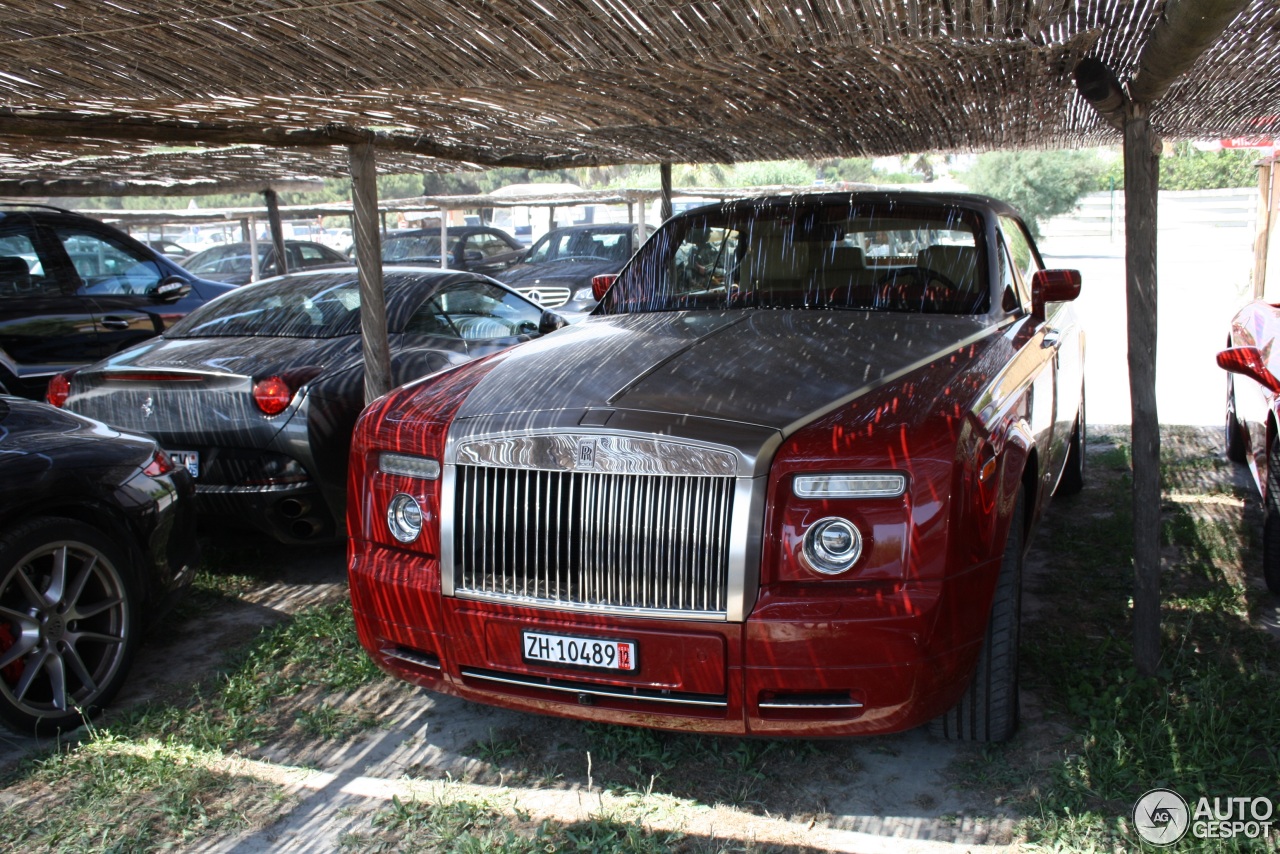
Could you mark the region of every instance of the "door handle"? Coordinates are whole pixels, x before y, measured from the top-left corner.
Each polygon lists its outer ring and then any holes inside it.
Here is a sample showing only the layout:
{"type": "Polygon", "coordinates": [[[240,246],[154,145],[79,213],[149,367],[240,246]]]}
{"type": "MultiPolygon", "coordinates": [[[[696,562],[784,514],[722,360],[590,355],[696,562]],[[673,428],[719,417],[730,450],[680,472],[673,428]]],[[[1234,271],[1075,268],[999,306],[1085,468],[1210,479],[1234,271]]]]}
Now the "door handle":
{"type": "Polygon", "coordinates": [[[101,324],[104,328],[114,330],[127,330],[129,327],[129,321],[115,316],[106,316],[101,320],[101,324]]]}

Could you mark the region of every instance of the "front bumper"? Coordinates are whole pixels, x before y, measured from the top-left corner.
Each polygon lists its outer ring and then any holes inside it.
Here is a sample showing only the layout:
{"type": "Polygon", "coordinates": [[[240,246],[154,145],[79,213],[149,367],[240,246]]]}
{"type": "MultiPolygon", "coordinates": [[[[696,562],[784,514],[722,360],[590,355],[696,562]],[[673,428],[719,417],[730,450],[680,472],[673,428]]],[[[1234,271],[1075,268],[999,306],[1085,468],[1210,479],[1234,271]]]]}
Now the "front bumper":
{"type": "MultiPolygon", "coordinates": [[[[913,728],[946,711],[964,690],[980,641],[936,643],[936,627],[949,619],[938,606],[941,597],[880,587],[835,598],[763,597],[745,623],[715,623],[570,613],[441,597],[438,561],[396,549],[353,540],[349,564],[352,601],[361,642],[383,670],[426,688],[487,704],[578,719],[725,735],[830,736],[887,733],[913,728]],[[561,635],[634,641],[638,646],[639,670],[624,674],[525,661],[522,654],[522,629],[561,635]]],[[[954,582],[947,595],[980,595],[992,567],[984,567],[954,582]]]]}

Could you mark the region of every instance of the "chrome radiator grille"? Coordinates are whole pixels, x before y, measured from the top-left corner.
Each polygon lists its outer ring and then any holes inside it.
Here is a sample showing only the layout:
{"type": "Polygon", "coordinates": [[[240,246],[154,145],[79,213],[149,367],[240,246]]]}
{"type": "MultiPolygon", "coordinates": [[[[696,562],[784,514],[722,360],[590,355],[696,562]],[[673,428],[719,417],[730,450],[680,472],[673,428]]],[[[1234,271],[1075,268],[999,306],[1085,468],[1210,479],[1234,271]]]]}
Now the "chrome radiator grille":
{"type": "Polygon", "coordinates": [[[722,477],[533,470],[459,465],[457,470],[454,535],[455,591],[481,598],[517,601],[570,609],[601,608],[721,617],[726,613],[730,528],[735,479],[722,477]]]}

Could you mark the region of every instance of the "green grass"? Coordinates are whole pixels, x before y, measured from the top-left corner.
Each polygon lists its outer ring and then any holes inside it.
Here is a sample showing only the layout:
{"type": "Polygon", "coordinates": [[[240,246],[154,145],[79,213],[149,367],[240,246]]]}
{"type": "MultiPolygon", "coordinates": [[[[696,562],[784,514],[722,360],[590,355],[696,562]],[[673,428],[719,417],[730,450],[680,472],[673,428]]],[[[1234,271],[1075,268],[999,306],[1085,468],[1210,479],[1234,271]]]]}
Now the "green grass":
{"type": "MultiPolygon", "coordinates": [[[[1165,502],[1162,540],[1178,554],[1162,574],[1162,657],[1156,678],[1140,680],[1134,670],[1128,596],[1132,573],[1127,449],[1091,455],[1093,483],[1077,505],[1090,513],[1058,510],[1054,517],[1053,570],[1045,592],[1051,606],[1044,617],[1027,625],[1023,659],[1028,684],[1073,724],[1067,758],[1054,769],[1051,784],[1027,805],[1031,816],[1020,827],[1030,842],[1073,850],[1131,850],[1139,845],[1128,818],[1135,800],[1152,787],[1171,787],[1193,803],[1201,796],[1280,798],[1280,645],[1250,624],[1249,615],[1259,597],[1241,581],[1239,566],[1257,564],[1253,539],[1246,529],[1255,520],[1206,516],[1191,502],[1165,502]]],[[[1165,493],[1218,463],[1183,452],[1162,464],[1165,493]]],[[[1195,840],[1188,834],[1177,850],[1231,851],[1228,842],[1195,840]]]]}
{"type": "Polygon", "coordinates": [[[587,852],[603,854],[662,854],[674,851],[702,851],[725,850],[695,845],[680,834],[648,831],[640,823],[600,816],[576,823],[534,822],[518,812],[514,821],[509,813],[488,803],[460,800],[442,803],[424,803],[394,799],[373,818],[373,831],[362,834],[349,834],[342,842],[342,850],[357,852],[405,851],[504,854],[547,854],[551,852],[587,852]]]}

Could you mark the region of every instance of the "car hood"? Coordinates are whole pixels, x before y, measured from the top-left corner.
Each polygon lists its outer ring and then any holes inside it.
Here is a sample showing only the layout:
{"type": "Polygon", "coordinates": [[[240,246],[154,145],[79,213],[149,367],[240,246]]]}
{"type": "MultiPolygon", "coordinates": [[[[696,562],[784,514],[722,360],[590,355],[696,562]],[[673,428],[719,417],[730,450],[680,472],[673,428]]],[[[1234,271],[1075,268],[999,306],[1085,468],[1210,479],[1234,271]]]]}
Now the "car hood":
{"type": "Polygon", "coordinates": [[[787,433],[829,409],[996,331],[989,318],[845,311],[740,310],[720,312],[684,312],[591,317],[576,325],[508,352],[471,392],[458,411],[457,418],[489,422],[485,429],[511,429],[518,420],[530,424],[546,419],[514,418],[515,414],[554,411],[574,413],[595,409],[641,412],[668,423],[700,418],[787,433]]]}
{"type": "Polygon", "coordinates": [[[624,264],[614,260],[602,260],[600,261],[560,262],[555,261],[532,264],[517,264],[496,275],[497,279],[513,287],[552,286],[572,287],[589,285],[593,276],[619,272],[624,264]]]}
{"type": "Polygon", "coordinates": [[[255,377],[269,376],[308,366],[327,368],[346,365],[361,355],[361,340],[357,334],[325,339],[240,337],[192,338],[155,338],[94,365],[82,372],[86,378],[99,373],[125,369],[171,370],[255,377]]]}

